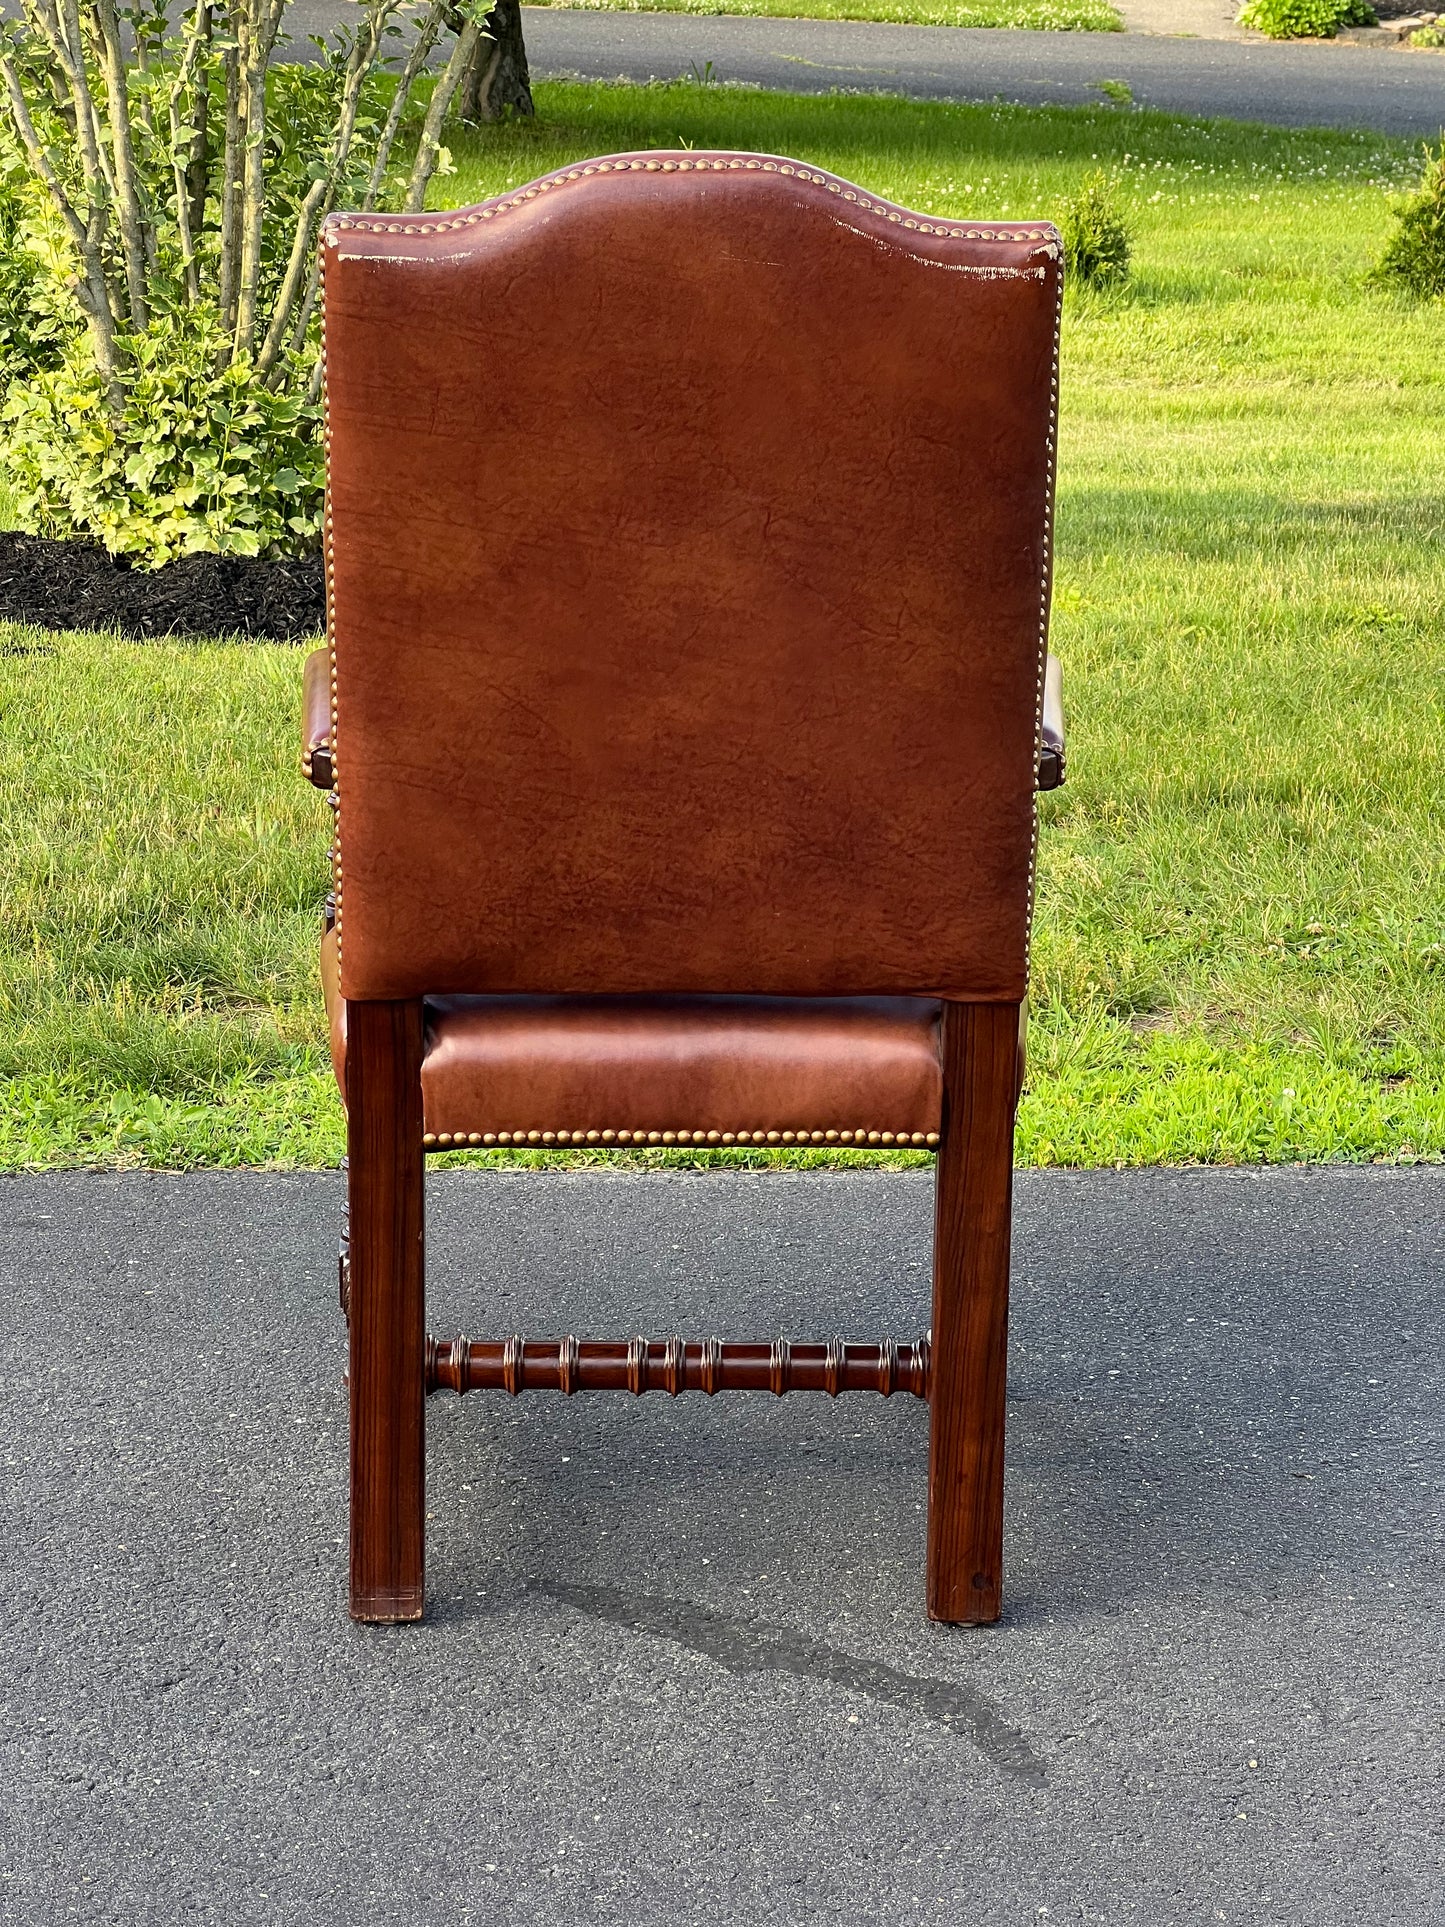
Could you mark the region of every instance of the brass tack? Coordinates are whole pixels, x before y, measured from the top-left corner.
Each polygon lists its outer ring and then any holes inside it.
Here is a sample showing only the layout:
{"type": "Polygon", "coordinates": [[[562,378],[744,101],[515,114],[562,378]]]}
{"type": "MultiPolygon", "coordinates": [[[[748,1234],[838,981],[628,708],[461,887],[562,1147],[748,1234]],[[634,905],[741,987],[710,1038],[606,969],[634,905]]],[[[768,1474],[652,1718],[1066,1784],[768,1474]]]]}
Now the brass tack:
{"type": "Polygon", "coordinates": [[[658,1143],[661,1139],[661,1133],[653,1131],[646,1134],[648,1143],[658,1143]]]}
{"type": "Polygon", "coordinates": [[[714,1144],[720,1140],[720,1133],[715,1130],[709,1130],[706,1134],[707,1141],[714,1144]]]}
{"type": "Polygon", "coordinates": [[[560,1130],[555,1133],[544,1133],[544,1140],[553,1141],[560,1143],[566,1143],[569,1139],[570,1133],[565,1130],[560,1130]]]}
{"type": "Polygon", "coordinates": [[[939,1133],[935,1132],[931,1132],[926,1135],[926,1141],[929,1146],[936,1145],[939,1141],[939,1133]]]}
{"type": "Polygon", "coordinates": [[[436,1134],[432,1133],[424,1133],[422,1142],[426,1145],[434,1145],[437,1141],[436,1134]]]}
{"type": "MultiPolygon", "coordinates": [[[[676,1142],[678,1138],[678,1134],[672,1131],[665,1131],[661,1133],[661,1141],[664,1143],[672,1143],[676,1142]]],[[[658,1134],[654,1133],[650,1136],[655,1140],[658,1134]]]]}
{"type": "MultiPolygon", "coordinates": [[[[790,1130],[786,1130],[781,1133],[782,1142],[789,1143],[794,1142],[795,1133],[790,1130]]],[[[770,1139],[774,1137],[770,1132],[770,1139]]]]}
{"type": "Polygon", "coordinates": [[[484,1144],[489,1145],[495,1144],[497,1140],[495,1133],[484,1133],[483,1139],[484,1144]]]}
{"type": "Polygon", "coordinates": [[[824,1133],[819,1130],[815,1130],[810,1134],[812,1142],[816,1143],[824,1141],[824,1133]]]}
{"type": "Polygon", "coordinates": [[[885,1131],[879,1134],[883,1143],[892,1143],[894,1134],[889,1131],[885,1131]]]}
{"type": "Polygon", "coordinates": [[[586,1139],[589,1143],[598,1141],[601,1134],[595,1129],[591,1129],[586,1132],[586,1139]]]}
{"type": "Polygon", "coordinates": [[[837,1130],[831,1129],[825,1133],[826,1140],[830,1142],[836,1141],[840,1135],[837,1130]]]}
{"type": "Polygon", "coordinates": [[[735,1134],[730,1132],[725,1132],[721,1134],[721,1141],[726,1144],[732,1144],[735,1140],[735,1134]]]}
{"type": "Polygon", "coordinates": [[[527,1141],[533,1143],[541,1141],[542,1134],[536,1130],[532,1130],[526,1133],[527,1141]]]}
{"type": "Polygon", "coordinates": [[[614,1141],[618,1134],[614,1131],[610,1129],[604,1129],[600,1134],[603,1141],[608,1142],[614,1141]]]}
{"type": "Polygon", "coordinates": [[[868,1143],[878,1143],[880,1134],[876,1131],[871,1131],[866,1133],[868,1143]]]}
{"type": "Polygon", "coordinates": [[[482,1134],[475,1132],[468,1134],[468,1142],[473,1145],[482,1143],[482,1134]]]}
{"type": "MultiPolygon", "coordinates": [[[[777,1131],[768,1131],[766,1134],[766,1140],[770,1143],[775,1143],[779,1141],[780,1135],[777,1131]]],[[[761,1138],[763,1134],[758,1132],[757,1136],[761,1138]]]]}

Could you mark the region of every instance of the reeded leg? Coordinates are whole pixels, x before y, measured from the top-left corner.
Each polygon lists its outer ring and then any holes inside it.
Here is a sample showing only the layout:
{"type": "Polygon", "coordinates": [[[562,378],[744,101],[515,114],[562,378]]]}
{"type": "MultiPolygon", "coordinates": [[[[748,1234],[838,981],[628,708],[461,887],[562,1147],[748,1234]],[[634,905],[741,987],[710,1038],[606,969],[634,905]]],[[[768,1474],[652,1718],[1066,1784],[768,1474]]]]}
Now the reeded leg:
{"type": "Polygon", "coordinates": [[[356,1620],[388,1622],[419,1619],[423,1609],[424,1467],[424,1280],[421,1064],[423,1032],[422,1005],[418,1002],[348,1002],[346,1063],[350,1218],[350,1612],[356,1620]]]}
{"type": "Polygon", "coordinates": [[[930,1416],[927,1595],[929,1617],[958,1624],[996,1621],[1001,1610],[1006,1356],[1014,1115],[1018,1091],[1019,1005],[946,1004],[943,1039],[945,1119],[937,1166],[930,1416]]]}

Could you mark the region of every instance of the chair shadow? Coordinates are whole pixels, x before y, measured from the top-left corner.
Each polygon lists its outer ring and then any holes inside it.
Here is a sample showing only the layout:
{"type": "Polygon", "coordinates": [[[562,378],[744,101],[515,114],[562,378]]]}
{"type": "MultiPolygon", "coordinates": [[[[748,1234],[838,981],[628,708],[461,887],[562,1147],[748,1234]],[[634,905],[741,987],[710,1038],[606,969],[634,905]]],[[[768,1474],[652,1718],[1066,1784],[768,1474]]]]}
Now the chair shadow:
{"type": "MultiPolygon", "coordinates": [[[[1257,1216],[1248,1177],[1199,1172],[1133,1175],[1134,1190],[1172,1191],[1180,1209],[1172,1224],[1154,1209],[1133,1261],[1110,1197],[1113,1175],[1029,1174],[1020,1211],[1010,1368],[1005,1625],[1105,1616],[1151,1600],[1316,1589],[1321,1575],[1367,1559],[1356,1524],[1369,1496],[1398,1488],[1409,1411],[1430,1409],[1428,1369],[1417,1346],[1381,1332],[1375,1349],[1394,1386],[1395,1424],[1382,1431],[1368,1390],[1359,1320],[1338,1316],[1343,1278],[1320,1277],[1297,1247],[1321,1257],[1339,1242],[1314,1187],[1298,1181],[1278,1208],[1257,1216]],[[1063,1265],[1050,1258],[1058,1199],[1067,1203],[1063,1265]]],[[[545,1394],[432,1404],[432,1490],[455,1501],[435,1545],[452,1611],[493,1611],[496,1596],[604,1583],[628,1594],[735,1606],[740,1620],[842,1618],[884,1627],[923,1602],[927,1411],[912,1398],[577,1398],[545,1394]]],[[[899,1300],[924,1320],[916,1252],[892,1253],[852,1318],[881,1327],[907,1325],[899,1300]]],[[[1432,1543],[1424,1502],[1406,1498],[1390,1556],[1432,1543]]],[[[1422,1263],[1402,1287],[1429,1330],[1429,1266],[1422,1263]]],[[[812,1322],[824,1330],[837,1308],[816,1304],[812,1322]]]]}

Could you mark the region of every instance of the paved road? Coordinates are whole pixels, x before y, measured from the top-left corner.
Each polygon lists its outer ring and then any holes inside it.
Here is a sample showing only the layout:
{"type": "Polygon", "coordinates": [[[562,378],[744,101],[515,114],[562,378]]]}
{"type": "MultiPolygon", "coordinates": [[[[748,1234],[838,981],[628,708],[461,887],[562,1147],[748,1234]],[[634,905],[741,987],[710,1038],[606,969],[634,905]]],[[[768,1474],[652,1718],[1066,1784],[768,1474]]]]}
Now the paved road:
{"type": "Polygon", "coordinates": [[[1350,47],[1250,44],[1126,34],[1040,33],[676,14],[628,14],[528,8],[525,31],[534,74],[641,81],[713,70],[715,77],[804,93],[851,89],[950,100],[1004,99],[1032,104],[1098,103],[1100,80],[1123,79],[1144,107],[1300,126],[1368,127],[1403,136],[1435,137],[1445,125],[1445,56],[1350,47]]]}
{"type": "MultiPolygon", "coordinates": [[[[1438,1326],[1445,1229],[1445,1172],[1025,1174],[1020,1183],[1009,1472],[1007,1620],[989,1631],[935,1629],[921,1617],[925,1421],[913,1401],[449,1399],[431,1406],[431,1619],[416,1630],[353,1629],[343,1612],[344,1424],[332,1260],[340,1185],[329,1175],[61,1176],[0,1181],[0,1526],[5,1552],[0,1759],[0,1917],[7,1923],[555,1924],[1056,1923],[1426,1926],[1444,1889],[1441,1591],[1445,1505],[1438,1326]]],[[[924,1177],[509,1177],[449,1173],[432,1180],[433,1319],[437,1329],[909,1334],[925,1323],[930,1193],[924,1177]]]]}
{"type": "MultiPolygon", "coordinates": [[[[856,22],[674,14],[636,14],[530,7],[525,10],[525,34],[533,76],[645,82],[711,72],[715,79],[803,93],[850,90],[959,101],[1011,100],[1031,104],[1100,104],[1099,81],[1121,78],[1143,107],[1298,126],[1364,127],[1406,137],[1435,138],[1445,126],[1445,55],[1349,46],[1249,43],[1143,34],[1093,34],[914,27],[856,22]]],[[[324,33],[353,12],[342,0],[292,0],[286,19],[297,57],[308,57],[307,33],[324,33]]]]}

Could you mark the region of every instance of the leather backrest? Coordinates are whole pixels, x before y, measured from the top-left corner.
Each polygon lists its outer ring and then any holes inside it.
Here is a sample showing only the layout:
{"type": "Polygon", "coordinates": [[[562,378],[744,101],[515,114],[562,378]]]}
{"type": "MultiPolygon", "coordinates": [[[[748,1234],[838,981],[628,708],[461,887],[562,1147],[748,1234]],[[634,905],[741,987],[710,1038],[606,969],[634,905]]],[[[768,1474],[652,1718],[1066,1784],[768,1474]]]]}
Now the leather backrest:
{"type": "Polygon", "coordinates": [[[333,216],[324,233],[329,609],[334,668],[343,994],[358,999],[473,991],[915,992],[1004,1001],[1024,995],[1047,602],[1061,247],[1047,224],[980,224],[909,214],[807,165],[755,156],[651,153],[577,165],[486,205],[445,215],[333,216]]]}

